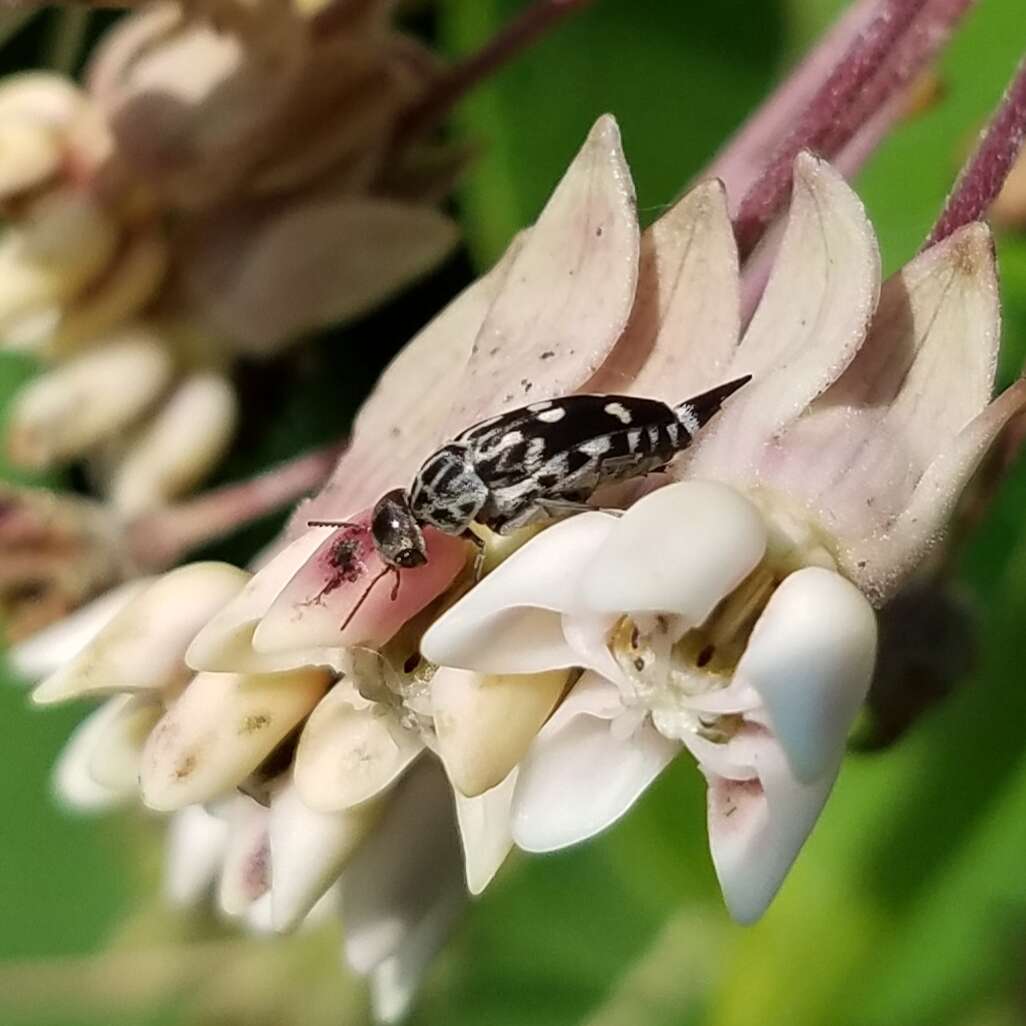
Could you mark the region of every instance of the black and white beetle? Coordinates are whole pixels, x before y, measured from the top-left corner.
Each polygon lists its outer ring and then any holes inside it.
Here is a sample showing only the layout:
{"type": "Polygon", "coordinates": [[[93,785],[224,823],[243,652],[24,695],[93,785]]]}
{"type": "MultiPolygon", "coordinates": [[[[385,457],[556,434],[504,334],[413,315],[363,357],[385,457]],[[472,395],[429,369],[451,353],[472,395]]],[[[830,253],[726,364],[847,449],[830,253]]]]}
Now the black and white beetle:
{"type": "MultiPolygon", "coordinates": [[[[588,508],[586,503],[600,486],[661,470],[690,443],[697,432],[720,410],[722,402],[750,380],[748,374],[670,407],[662,401],[632,396],[578,394],[536,402],[470,426],[431,455],[420,468],[409,491],[398,489],[387,492],[373,507],[370,529],[374,545],[385,566],[368,588],[389,571],[397,575],[392,597],[397,594],[400,570],[416,568],[428,562],[421,526],[425,525],[482,544],[468,528],[475,522],[504,535],[542,520],[588,508]]],[[[310,521],[310,526],[353,526],[341,521],[310,521]]],[[[366,591],[342,625],[348,624],[366,596],[366,591]]]]}

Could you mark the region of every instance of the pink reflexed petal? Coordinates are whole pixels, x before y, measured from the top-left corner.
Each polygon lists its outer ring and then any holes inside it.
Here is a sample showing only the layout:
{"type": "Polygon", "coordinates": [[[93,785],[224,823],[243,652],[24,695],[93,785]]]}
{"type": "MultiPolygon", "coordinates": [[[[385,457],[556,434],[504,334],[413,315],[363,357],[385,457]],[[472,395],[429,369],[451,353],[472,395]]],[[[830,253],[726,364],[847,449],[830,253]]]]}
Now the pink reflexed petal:
{"type": "Polygon", "coordinates": [[[229,917],[242,916],[270,887],[270,856],[268,832],[269,811],[247,796],[239,795],[233,801],[227,811],[229,835],[219,882],[217,899],[220,910],[229,917]]]}
{"type": "Polygon", "coordinates": [[[721,381],[734,353],[740,333],[739,273],[737,251],[722,184],[712,180],[694,188],[642,234],[638,287],[629,323],[609,359],[586,386],[586,391],[632,393],[676,403],[721,381]]]}
{"type": "Polygon", "coordinates": [[[881,533],[847,544],[839,554],[842,569],[876,605],[882,605],[918,565],[941,534],[963,491],[993,442],[1010,419],[1026,409],[1026,380],[1020,379],[1004,392],[954,438],[946,451],[937,457],[926,470],[902,513],[881,533]]]}
{"type": "Polygon", "coordinates": [[[526,851],[549,851],[572,845],[599,833],[623,815],[680,750],[680,745],[661,736],[647,719],[635,719],[635,713],[624,710],[617,687],[597,675],[589,672],[580,680],[537,737],[520,766],[512,805],[512,832],[515,843],[526,851]]]}
{"type": "Polygon", "coordinates": [[[957,434],[986,407],[994,383],[1000,328],[996,273],[991,236],[985,226],[973,223],[916,258],[886,283],[868,339],[849,368],[765,457],[762,468],[775,487],[806,499],[832,533],[857,540],[884,530],[904,510],[927,465],[950,448],[957,434]]]}
{"type": "Polygon", "coordinates": [[[838,763],[811,784],[801,784],[793,777],[782,749],[769,734],[752,727],[725,745],[714,745],[699,738],[689,745],[699,758],[708,779],[708,830],[712,857],[730,915],[738,922],[751,923],[760,918],[776,894],[817,819],[833,786],[838,763]],[[726,773],[716,771],[702,756],[703,747],[716,759],[731,761],[726,773]]]}
{"type": "Polygon", "coordinates": [[[426,658],[440,665],[489,673],[532,673],[576,666],[579,658],[564,638],[561,613],[580,610],[579,578],[617,521],[614,516],[598,512],[586,512],[556,524],[532,538],[433,623],[421,640],[421,651],[426,658]]]}
{"type": "Polygon", "coordinates": [[[874,234],[859,198],[828,163],[803,153],[795,162],[793,199],[783,240],[763,297],[731,365],[727,377],[751,373],[755,379],[741,391],[698,442],[691,465],[691,476],[714,476],[729,480],[747,480],[757,473],[761,450],[783,426],[791,422],[842,373],[862,344],[876,304],[880,282],[879,252],[874,234]]]}
{"type": "MultiPolygon", "coordinates": [[[[467,562],[467,543],[429,527],[423,530],[429,559],[423,567],[399,571],[399,592],[394,602],[391,596],[396,582],[392,573],[371,584],[385,567],[376,551],[368,529],[341,528],[325,541],[279,594],[253,634],[253,647],[257,652],[274,653],[307,648],[365,645],[377,647],[389,640],[407,621],[445,591],[467,562]],[[364,594],[368,595],[345,628],[341,627],[364,594]]],[[[368,525],[371,511],[364,511],[353,518],[353,523],[368,525]]]]}
{"type": "Polygon", "coordinates": [[[634,298],[638,269],[639,241],[634,192],[615,120],[607,115],[599,119],[517,254],[507,279],[478,334],[466,376],[450,420],[452,430],[458,430],[486,416],[580,388],[605,360],[626,325],[634,298]]]}
{"type": "Polygon", "coordinates": [[[868,691],[875,663],[877,630],[874,612],[862,593],[843,576],[820,567],[807,567],[790,574],[778,587],[757,622],[737,669],[735,679],[751,686],[763,700],[770,725],[799,780],[810,783],[840,761],[851,724],[868,691]]]}
{"type": "Polygon", "coordinates": [[[392,487],[407,487],[421,463],[444,439],[444,425],[452,411],[475,338],[522,242],[518,237],[491,271],[461,293],[402,349],[380,377],[374,390],[357,415],[350,444],[326,485],[314,499],[300,506],[289,527],[290,535],[302,533],[309,519],[349,518],[348,514],[370,504],[392,487]]]}

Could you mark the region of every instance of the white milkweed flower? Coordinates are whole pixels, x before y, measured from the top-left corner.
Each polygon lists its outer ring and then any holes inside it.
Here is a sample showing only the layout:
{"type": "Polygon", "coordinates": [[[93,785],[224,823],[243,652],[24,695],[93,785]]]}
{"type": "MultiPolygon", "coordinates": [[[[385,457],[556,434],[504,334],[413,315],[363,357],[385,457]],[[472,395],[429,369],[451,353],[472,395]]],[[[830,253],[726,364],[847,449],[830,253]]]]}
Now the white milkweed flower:
{"type": "MultiPolygon", "coordinates": [[[[982,224],[971,224],[913,260],[880,288],[876,240],[857,197],[828,165],[806,155],[796,162],[792,206],[773,272],[750,325],[738,338],[737,271],[725,206],[708,185],[701,215],[694,194],[648,232],[649,273],[658,303],[656,340],[627,329],[620,343],[622,366],[641,366],[624,391],[678,399],[719,378],[754,377],[667,475],[676,482],[640,499],[621,517],[595,511],[558,524],[531,541],[434,623],[421,643],[427,660],[483,675],[529,673],[572,667],[586,671],[521,759],[511,809],[513,840],[528,850],[551,850],[589,837],[619,818],[681,749],[689,748],[709,782],[709,841],[726,900],[735,918],[749,922],[763,913],[814,824],[838,772],[848,730],[870,684],[877,642],[873,605],[885,603],[937,539],[966,482],[998,431],[1025,400],[1021,382],[991,404],[999,335],[997,286],[990,235],[982,224]]],[[[463,720],[463,746],[481,747],[476,716],[463,720]]]]}
{"type": "MultiPolygon", "coordinates": [[[[540,216],[490,273],[452,302],[392,363],[357,419],[350,447],[320,495],[301,506],[275,552],[252,575],[210,564],[174,571],[131,602],[78,658],[36,690],[41,701],[121,691],[96,733],[134,738],[143,800],[199,836],[196,861],[173,874],[172,893],[192,896],[219,869],[221,910],[283,929],[294,927],[339,882],[350,963],[371,976],[380,1015],[396,1018],[467,894],[486,886],[513,845],[548,850],[592,836],[623,814],[668,763],[687,747],[709,780],[711,843],[728,904],[738,919],[753,919],[764,910],[817,817],[838,771],[847,729],[870,681],[876,638],[874,614],[938,536],[970,474],[1003,424],[1026,403],[1021,382],[990,404],[998,336],[997,282],[986,228],[974,223],[915,259],[881,288],[876,240],[857,197],[826,162],[799,156],[786,230],[759,308],[742,337],[737,253],[721,184],[701,183],[642,234],[616,124],[601,118],[540,216]],[[368,508],[387,488],[404,487],[437,444],[483,417],[576,391],[632,393],[674,401],[744,373],[754,376],[664,479],[610,494],[627,512],[589,511],[537,532],[486,540],[485,577],[475,584],[470,544],[427,528],[428,563],[367,592],[383,568],[366,530],[368,508]],[[137,734],[140,703],[158,707],[156,724],[137,734]],[[350,522],[336,530],[307,522],[335,518],[350,522]],[[228,833],[206,818],[228,816],[228,833]]],[[[95,739],[74,745],[61,779],[102,786],[95,739]]]]}

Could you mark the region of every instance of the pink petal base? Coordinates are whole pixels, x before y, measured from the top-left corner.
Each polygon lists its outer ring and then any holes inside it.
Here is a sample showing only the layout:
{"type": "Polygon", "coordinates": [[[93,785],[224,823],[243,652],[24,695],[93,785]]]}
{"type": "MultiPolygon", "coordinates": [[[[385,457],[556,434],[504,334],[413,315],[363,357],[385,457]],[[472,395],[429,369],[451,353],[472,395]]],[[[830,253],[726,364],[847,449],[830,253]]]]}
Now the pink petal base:
{"type": "Polygon", "coordinates": [[[469,543],[427,527],[424,531],[428,554],[428,564],[416,569],[399,571],[398,594],[392,599],[397,577],[391,572],[372,584],[385,567],[375,549],[368,529],[369,509],[350,519],[355,526],[340,528],[321,545],[286,585],[258,626],[253,639],[253,647],[260,652],[279,652],[297,648],[366,645],[376,647],[388,641],[406,622],[444,592],[466,564],[469,543]],[[366,597],[350,621],[346,622],[366,592],[366,597]]]}

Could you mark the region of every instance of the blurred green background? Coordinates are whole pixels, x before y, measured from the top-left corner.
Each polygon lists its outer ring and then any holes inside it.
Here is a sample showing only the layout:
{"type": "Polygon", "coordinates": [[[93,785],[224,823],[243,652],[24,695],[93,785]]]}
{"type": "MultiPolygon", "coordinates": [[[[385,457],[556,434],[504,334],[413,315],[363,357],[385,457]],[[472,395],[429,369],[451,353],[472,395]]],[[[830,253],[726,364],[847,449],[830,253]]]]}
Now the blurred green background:
{"type": "MultiPolygon", "coordinates": [[[[685,758],[665,775],[628,818],[598,842],[557,856],[514,859],[477,904],[433,972],[412,1020],[422,1025],[699,1024],[706,1026],[868,1026],[1026,1023],[1026,623],[1026,466],[1010,477],[981,528],[960,550],[961,587],[977,613],[979,636],[975,670],[898,744],[882,753],[852,755],[814,835],[766,919],[753,929],[732,926],[721,906],[705,843],[703,782],[685,758]]],[[[595,117],[606,110],[619,116],[644,218],[650,221],[703,166],[750,109],[843,6],[838,0],[598,0],[461,106],[457,126],[482,148],[456,203],[467,237],[467,251],[382,313],[319,341],[294,376],[292,397],[271,404],[259,430],[243,436],[223,476],[234,477],[341,431],[385,358],[536,213],[595,117]]],[[[14,682],[0,689],[0,960],[33,962],[24,990],[0,986],[0,1024],[283,1023],[361,1021],[362,999],[336,967],[331,938],[207,948],[182,979],[138,966],[129,956],[149,938],[205,929],[158,911],[153,896],[158,875],[155,828],[126,816],[86,822],[56,810],[49,795],[48,768],[81,710],[31,711],[14,682]],[[239,994],[191,1001],[230,971],[239,994]],[[118,936],[118,962],[92,958],[118,936]],[[273,965],[274,994],[261,975],[273,965]]],[[[941,205],[963,156],[1026,46],[1023,0],[983,0],[939,65],[942,95],[935,105],[901,125],[858,180],[891,270],[915,252],[941,205]]],[[[410,23],[449,54],[467,53],[521,5],[523,0],[445,0],[413,10],[410,23]]],[[[1005,233],[999,240],[1005,307],[1003,382],[1019,370],[1026,350],[1026,239],[1005,233]]],[[[46,61],[66,23],[48,11],[26,24],[5,46],[6,69],[46,61]]],[[[276,526],[268,521],[217,551],[243,560],[276,526]]],[[[33,368],[10,358],[0,361],[0,403],[33,368]]]]}

